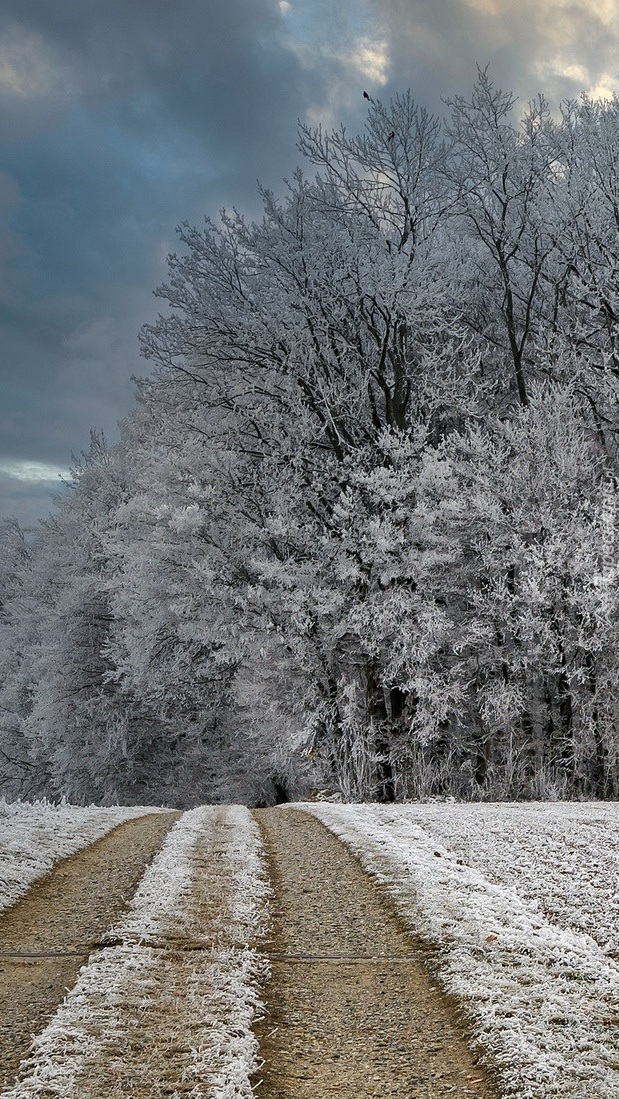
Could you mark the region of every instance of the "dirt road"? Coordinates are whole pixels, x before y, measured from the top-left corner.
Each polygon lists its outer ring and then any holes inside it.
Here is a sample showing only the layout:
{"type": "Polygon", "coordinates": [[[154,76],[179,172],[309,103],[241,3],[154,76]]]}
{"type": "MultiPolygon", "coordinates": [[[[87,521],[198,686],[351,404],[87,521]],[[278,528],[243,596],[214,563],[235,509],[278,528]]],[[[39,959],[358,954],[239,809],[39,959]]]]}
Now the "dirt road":
{"type": "MultiPolygon", "coordinates": [[[[257,811],[273,893],[268,935],[259,945],[271,962],[271,977],[263,992],[267,1013],[256,1029],[263,1066],[253,1085],[257,1099],[496,1099],[497,1093],[467,1045],[466,1029],[455,1005],[437,988],[428,951],[400,922],[388,900],[341,843],[315,818],[298,810],[274,809],[257,811]]],[[[110,1095],[144,1099],[185,1094],[209,1096],[215,1087],[216,1065],[205,1059],[196,1077],[196,1050],[209,1027],[217,1028],[221,979],[214,972],[213,945],[224,945],[230,904],[228,846],[236,833],[232,819],[223,808],[194,854],[193,890],[188,896],[185,922],[158,950],[147,985],[136,986],[135,963],[118,947],[122,977],[110,1008],[103,987],[86,1008],[85,1031],[93,1041],[67,1094],[84,1099],[109,1099],[110,1095]]],[[[63,862],[0,920],[0,979],[5,994],[0,1029],[0,1081],[9,1085],[34,1033],[41,1030],[91,950],[121,913],[145,868],[178,814],[147,816],[123,825],[88,849],[63,862]]],[[[67,1060],[68,1048],[60,1045],[54,1056],[67,1060]]],[[[245,1085],[225,1094],[248,1096],[245,1085]]],[[[45,1089],[27,1095],[50,1095],[45,1089]]]]}
{"type": "Polygon", "coordinates": [[[259,1029],[263,1061],[258,1099],[375,1099],[489,1099],[497,1094],[468,1047],[463,1023],[453,1003],[438,989],[429,972],[427,950],[404,929],[387,900],[344,847],[317,819],[296,810],[258,811],[275,891],[272,907],[272,930],[267,948],[272,960],[272,978],[266,993],[267,1016],[259,1029]]]}
{"type": "Polygon", "coordinates": [[[60,862],[49,875],[37,882],[19,902],[0,916],[0,986],[3,990],[0,1017],[0,1087],[11,1083],[20,1062],[27,1052],[33,1034],[41,1030],[75,980],[78,972],[98,940],[116,919],[134,892],[146,866],[160,847],[169,829],[178,818],[178,813],[158,813],[137,818],[121,825],[91,846],[60,862]]]}

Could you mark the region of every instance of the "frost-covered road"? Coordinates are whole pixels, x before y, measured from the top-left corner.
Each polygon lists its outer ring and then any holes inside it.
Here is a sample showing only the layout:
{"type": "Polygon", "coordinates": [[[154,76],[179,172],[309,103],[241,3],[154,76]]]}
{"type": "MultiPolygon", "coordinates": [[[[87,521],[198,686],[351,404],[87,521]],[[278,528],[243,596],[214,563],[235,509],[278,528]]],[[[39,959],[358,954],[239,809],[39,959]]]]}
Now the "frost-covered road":
{"type": "Polygon", "coordinates": [[[372,806],[314,806],[312,811],[357,854],[364,868],[386,885],[402,917],[439,950],[441,982],[468,1008],[477,1039],[500,1070],[503,1094],[534,1099],[617,1099],[619,1092],[619,805],[581,804],[539,804],[372,806]]]}
{"type": "Polygon", "coordinates": [[[18,885],[19,855],[24,855],[26,876],[42,862],[36,851],[36,837],[45,837],[44,856],[49,859],[67,846],[74,851],[81,837],[82,850],[59,862],[54,872],[36,881],[22,900],[0,918],[0,1087],[11,1082],[23,1056],[27,1053],[32,1035],[42,1028],[76,979],[79,970],[97,942],[115,920],[142,877],[144,867],[157,851],[178,815],[158,813],[139,817],[118,825],[119,813],[101,810],[90,821],[84,809],[72,816],[76,834],[70,836],[68,815],[62,806],[58,811],[58,834],[54,836],[54,811],[47,807],[34,807],[29,829],[24,806],[10,817],[10,827],[3,834],[11,840],[10,889],[18,885]],[[104,834],[86,849],[93,830],[104,834]],[[16,819],[24,826],[15,843],[16,819]]]}
{"type": "Polygon", "coordinates": [[[266,1018],[260,1029],[263,1084],[257,1094],[263,1099],[455,1099],[494,1099],[497,1093],[467,1044],[462,1021],[427,969],[428,951],[405,930],[381,892],[334,836],[306,813],[267,809],[258,814],[265,834],[267,859],[276,888],[272,903],[272,924],[267,945],[272,961],[272,978],[266,990],[266,1018]]]}
{"type": "Polygon", "coordinates": [[[0,798],[0,912],[16,902],[36,880],[50,871],[57,863],[106,835],[123,822],[159,811],[152,807],[83,808],[65,804],[53,805],[46,802],[26,803],[22,802],[8,803],[0,798]]]}
{"type": "MultiPolygon", "coordinates": [[[[500,1095],[510,1099],[619,1099],[619,805],[478,805],[344,806],[321,804],[269,810],[255,816],[243,807],[206,807],[182,814],[146,873],[124,916],[117,915],[58,1011],[38,1037],[6,1099],[99,1099],[123,1095],[135,1099],[250,1099],[256,1086],[259,1099],[390,1096],[417,1099],[500,1095]],[[496,1074],[497,1092],[461,1043],[456,1003],[464,1008],[472,1047],[496,1074]],[[355,853],[367,873],[323,827],[323,823],[355,853]]],[[[100,848],[127,830],[135,837],[153,827],[162,839],[171,819],[160,814],[124,824],[116,832],[62,863],[0,919],[0,930],[14,921],[13,951],[26,942],[19,915],[51,884],[58,899],[55,934],[84,948],[66,874],[77,859],[89,864],[100,848]]],[[[15,987],[33,977],[34,958],[4,961],[15,987]]],[[[26,845],[13,849],[12,880],[19,882],[18,865],[26,845]]],[[[41,1029],[36,1015],[21,1024],[21,1041],[27,1042],[29,1025],[41,1029]]],[[[46,931],[39,916],[32,943],[46,931]]],[[[135,866],[151,858],[145,847],[135,866]]],[[[91,825],[106,831],[101,815],[91,825]]],[[[81,959],[71,958],[74,976],[81,959]]]]}
{"type": "MultiPolygon", "coordinates": [[[[35,1040],[29,1059],[22,1064],[16,1084],[1,1094],[12,1099],[105,1099],[115,1096],[150,1099],[161,1096],[251,1096],[249,1075],[255,1065],[257,1048],[251,1025],[257,1003],[256,988],[265,963],[248,943],[261,925],[267,886],[261,871],[257,828],[248,810],[240,807],[202,808],[183,814],[144,875],[126,914],[110,927],[55,1015],[35,1040]]],[[[72,920],[71,895],[67,892],[62,910],[67,921],[72,920]]],[[[27,907],[28,898],[5,916],[7,922],[27,907]]],[[[47,881],[57,881],[64,868],[61,863],[47,881]]],[[[153,852],[142,856],[142,867],[153,852]]],[[[93,847],[83,855],[88,860],[93,847]]]]}

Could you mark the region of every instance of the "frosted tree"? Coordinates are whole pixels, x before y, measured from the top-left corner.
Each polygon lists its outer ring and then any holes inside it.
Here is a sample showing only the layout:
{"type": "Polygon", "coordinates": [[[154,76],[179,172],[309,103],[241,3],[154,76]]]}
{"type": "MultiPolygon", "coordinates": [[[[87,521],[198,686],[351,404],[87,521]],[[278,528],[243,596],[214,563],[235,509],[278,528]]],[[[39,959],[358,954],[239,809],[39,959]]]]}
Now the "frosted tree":
{"type": "Polygon", "coordinates": [[[536,338],[549,319],[548,275],[558,276],[555,255],[563,226],[557,223],[559,210],[554,201],[555,181],[554,164],[556,155],[549,108],[542,96],[530,103],[519,126],[514,118],[515,96],[495,87],[486,69],[480,70],[470,98],[459,96],[449,102],[452,114],[447,129],[452,144],[445,170],[453,186],[453,211],[459,220],[456,231],[463,258],[456,270],[455,296],[466,323],[488,344],[485,353],[491,371],[498,368],[499,376],[490,383],[499,391],[511,382],[521,406],[527,406],[529,382],[540,375],[536,356],[536,338]],[[488,355],[493,347],[499,355],[488,355]]]}
{"type": "MultiPolygon", "coordinates": [[[[321,700],[307,705],[308,713],[321,713],[334,770],[349,792],[394,794],[394,784],[387,726],[404,722],[404,703],[386,702],[381,659],[370,653],[358,630],[349,630],[347,641],[333,636],[331,619],[339,605],[364,605],[378,581],[370,562],[368,583],[356,575],[361,548],[341,535],[341,508],[348,493],[362,500],[356,472],[392,462],[392,449],[384,446],[385,433],[416,434],[428,443],[461,419],[475,400],[469,385],[470,356],[464,332],[456,325],[445,334],[445,258],[437,249],[438,231],[450,203],[442,166],[445,154],[438,122],[416,108],[409,97],[399,97],[388,108],[372,103],[364,136],[351,139],[343,132],[301,131],[301,149],[319,172],[309,183],[299,172],[283,201],[264,191],[263,222],[249,226],[237,215],[225,215],[220,229],[208,222],[204,233],[184,227],[182,237],[189,254],[171,258],[171,280],[161,291],[174,311],[146,333],[145,348],[158,364],[162,386],[175,376],[177,389],[226,420],[231,446],[246,462],[228,520],[241,508],[245,538],[254,539],[255,557],[248,565],[253,600],[246,601],[248,619],[279,621],[285,650],[302,659],[309,681],[320,683],[321,700]],[[439,381],[439,346],[452,357],[452,365],[439,381]],[[352,778],[350,759],[364,757],[363,777],[352,778]],[[348,558],[331,576],[328,561],[348,558]]],[[[375,492],[376,522],[391,504],[375,492]]]]}
{"type": "Polygon", "coordinates": [[[616,692],[617,610],[613,565],[604,564],[604,470],[595,442],[573,392],[554,388],[532,389],[530,405],[512,421],[495,420],[458,438],[453,437],[447,446],[453,478],[452,498],[441,520],[459,537],[462,553],[452,580],[452,598],[457,606],[453,652],[458,657],[454,671],[467,686],[468,711],[464,724],[471,754],[468,764],[479,786],[486,781],[489,770],[502,773],[505,794],[512,797],[569,791],[604,797],[617,791],[617,712],[611,701],[616,692]]]}
{"type": "Polygon", "coordinates": [[[29,687],[20,674],[23,660],[27,655],[32,641],[29,591],[32,571],[32,550],[27,544],[24,533],[15,519],[8,519],[0,522],[0,766],[3,777],[4,796],[33,795],[40,793],[45,783],[45,776],[29,758],[23,734],[23,719],[30,706],[29,687]]]}
{"type": "Polygon", "coordinates": [[[262,189],[263,218],[252,224],[235,211],[181,232],[182,254],[170,257],[169,282],[158,291],[168,312],[144,331],[143,349],[154,367],[114,449],[96,438],[57,517],[27,548],[15,527],[5,527],[6,558],[0,578],[1,617],[0,714],[6,767],[32,768],[46,791],[82,798],[169,801],[234,799],[269,801],[319,786],[351,799],[455,794],[468,797],[617,796],[617,769],[616,442],[617,400],[617,102],[564,104],[560,118],[538,97],[517,122],[515,100],[481,71],[470,95],[455,98],[443,123],[402,94],[386,105],[371,99],[362,135],[301,127],[298,146],[306,161],[279,196],[262,189]]]}
{"type": "Polygon", "coordinates": [[[158,718],[168,759],[160,761],[179,797],[203,800],[254,800],[269,796],[274,761],[265,736],[251,755],[241,731],[236,707],[235,680],[248,645],[239,627],[239,613],[235,598],[243,571],[242,519],[237,498],[235,514],[229,504],[225,455],[216,449],[217,433],[214,427],[208,442],[197,430],[198,412],[194,413],[194,431],[188,436],[182,412],[178,420],[168,399],[164,423],[158,401],[147,399],[145,386],[142,409],[125,427],[121,447],[134,455],[132,494],[116,508],[105,543],[113,565],[109,596],[115,626],[104,651],[114,661],[114,680],[125,696],[138,699],[158,718]]]}

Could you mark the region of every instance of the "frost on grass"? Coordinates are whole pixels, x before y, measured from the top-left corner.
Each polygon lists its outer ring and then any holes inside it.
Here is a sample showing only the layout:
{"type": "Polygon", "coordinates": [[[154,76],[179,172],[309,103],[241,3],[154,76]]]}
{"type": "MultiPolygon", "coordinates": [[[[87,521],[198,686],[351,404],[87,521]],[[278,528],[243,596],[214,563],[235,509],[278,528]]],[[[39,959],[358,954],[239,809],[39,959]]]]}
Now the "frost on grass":
{"type": "Polygon", "coordinates": [[[54,805],[45,801],[29,803],[25,802],[8,803],[0,799],[0,911],[12,906],[25,893],[35,880],[49,872],[58,861],[75,853],[99,839],[119,825],[138,816],[159,811],[152,807],[83,808],[66,804],[54,805]]]}
{"type": "Polygon", "coordinates": [[[519,896],[537,906],[555,924],[590,934],[611,957],[619,959],[619,810],[615,803],[511,804],[488,805],[480,813],[465,804],[406,806],[406,818],[413,821],[464,859],[467,864],[489,875],[495,883],[510,886],[517,880],[519,896]]]}
{"type": "Polygon", "coordinates": [[[614,805],[491,805],[341,806],[305,805],[357,854],[365,868],[386,884],[409,924],[439,948],[440,977],[445,988],[466,1003],[478,1045],[499,1070],[503,1093],[515,1099],[619,1099],[619,968],[613,956],[619,931],[616,886],[619,863],[619,807],[614,805]]]}
{"type": "Polygon", "coordinates": [[[257,987],[264,976],[264,962],[256,947],[265,917],[268,891],[257,828],[248,810],[240,807],[207,807],[185,813],[144,876],[127,917],[108,933],[109,947],[94,954],[50,1024],[35,1041],[31,1057],[22,1066],[19,1080],[3,1099],[92,1099],[96,1096],[182,1099],[251,1099],[250,1075],[256,1070],[258,1050],[252,1027],[262,1007],[257,987]]]}

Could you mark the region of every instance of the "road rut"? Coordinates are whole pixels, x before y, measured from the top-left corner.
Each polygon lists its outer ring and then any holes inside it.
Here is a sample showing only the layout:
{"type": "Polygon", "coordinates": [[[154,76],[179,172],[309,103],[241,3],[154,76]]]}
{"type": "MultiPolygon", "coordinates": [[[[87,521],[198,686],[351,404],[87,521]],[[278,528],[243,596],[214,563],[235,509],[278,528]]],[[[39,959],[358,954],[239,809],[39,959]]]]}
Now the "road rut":
{"type": "Polygon", "coordinates": [[[259,1099],[387,1099],[495,1099],[498,1093],[467,1044],[466,1028],[453,1002],[438,988],[428,968],[428,950],[404,928],[385,896],[344,847],[320,822],[299,810],[258,810],[274,891],[271,932],[265,948],[271,957],[272,976],[266,992],[266,1015],[258,1034],[263,1062],[257,1093],[259,1099]]]}
{"type": "Polygon", "coordinates": [[[12,1082],[20,1062],[28,1052],[32,1035],[40,1031],[53,1014],[68,988],[74,984],[79,970],[100,938],[117,918],[133,895],[146,866],[161,846],[169,829],[179,817],[180,813],[154,813],[126,822],[90,846],[62,861],[45,877],[36,882],[19,902],[0,916],[0,984],[2,988],[2,1009],[0,1017],[0,1087],[6,1087],[12,1082]]]}

